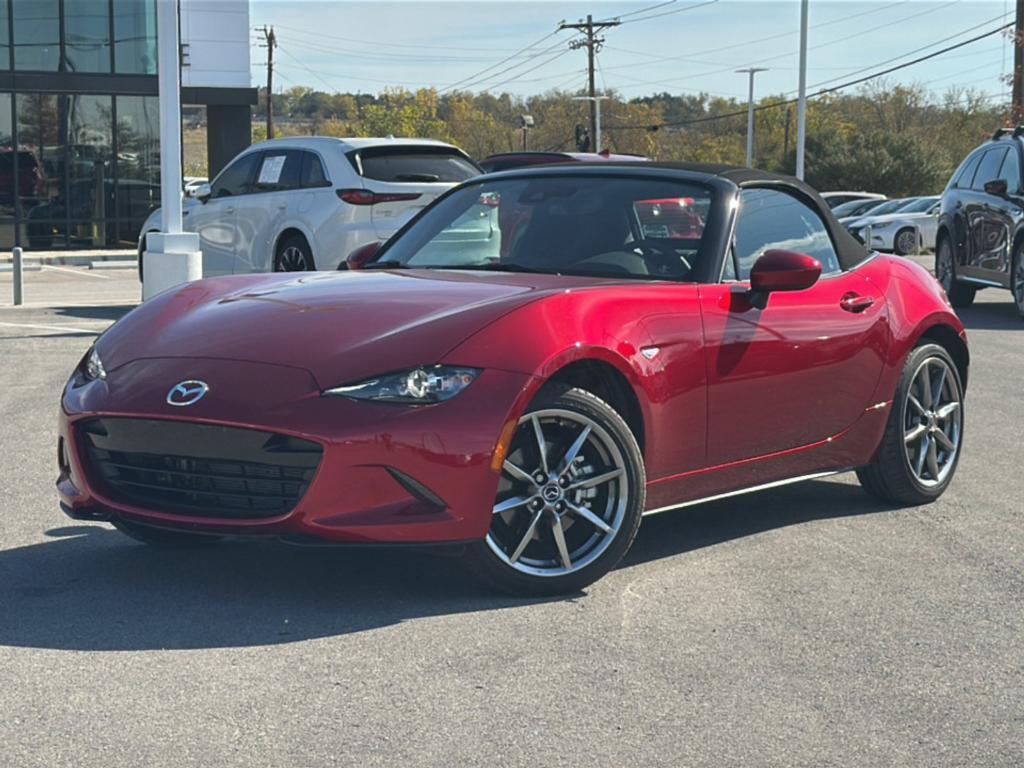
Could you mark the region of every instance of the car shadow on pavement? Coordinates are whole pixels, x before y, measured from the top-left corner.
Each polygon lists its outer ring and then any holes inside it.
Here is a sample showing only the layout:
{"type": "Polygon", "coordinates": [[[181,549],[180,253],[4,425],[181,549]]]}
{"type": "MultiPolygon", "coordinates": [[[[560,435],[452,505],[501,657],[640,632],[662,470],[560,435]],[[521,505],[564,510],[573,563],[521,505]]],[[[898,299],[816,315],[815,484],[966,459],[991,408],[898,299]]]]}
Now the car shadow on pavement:
{"type": "Polygon", "coordinates": [[[137,304],[122,304],[117,305],[72,306],[56,307],[54,311],[55,316],[85,319],[108,320],[113,322],[119,319],[137,306],[137,304]]]}
{"type": "MultiPolygon", "coordinates": [[[[455,558],[413,549],[377,548],[294,547],[268,540],[230,541],[196,549],[167,550],[143,546],[104,525],[68,525],[48,531],[48,542],[0,551],[0,645],[65,650],[111,650],[188,649],[269,645],[359,632],[424,617],[524,606],[536,601],[493,594],[475,580],[455,558]]],[[[857,487],[838,483],[812,482],[647,518],[623,568],[810,520],[878,512],[881,508],[857,487]]]]}
{"type": "Polygon", "coordinates": [[[674,510],[645,518],[632,548],[619,567],[630,567],[773,530],[817,520],[858,516],[888,511],[893,509],[870,497],[859,485],[828,480],[814,480],[674,510]]]}
{"type": "Polygon", "coordinates": [[[1013,300],[1009,299],[1005,302],[978,302],[967,308],[958,309],[957,313],[967,330],[984,330],[1009,331],[1024,330],[1024,322],[1018,314],[1013,300]]]}

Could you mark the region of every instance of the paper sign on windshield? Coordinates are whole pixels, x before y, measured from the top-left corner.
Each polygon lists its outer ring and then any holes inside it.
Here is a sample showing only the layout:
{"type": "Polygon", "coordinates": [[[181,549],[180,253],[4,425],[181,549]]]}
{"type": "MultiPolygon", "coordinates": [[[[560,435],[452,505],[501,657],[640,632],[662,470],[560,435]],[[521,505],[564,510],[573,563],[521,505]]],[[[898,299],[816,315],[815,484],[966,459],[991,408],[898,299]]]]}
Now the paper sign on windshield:
{"type": "Polygon", "coordinates": [[[257,183],[261,185],[273,185],[278,183],[280,178],[285,160],[285,155],[269,156],[263,161],[257,183]]]}

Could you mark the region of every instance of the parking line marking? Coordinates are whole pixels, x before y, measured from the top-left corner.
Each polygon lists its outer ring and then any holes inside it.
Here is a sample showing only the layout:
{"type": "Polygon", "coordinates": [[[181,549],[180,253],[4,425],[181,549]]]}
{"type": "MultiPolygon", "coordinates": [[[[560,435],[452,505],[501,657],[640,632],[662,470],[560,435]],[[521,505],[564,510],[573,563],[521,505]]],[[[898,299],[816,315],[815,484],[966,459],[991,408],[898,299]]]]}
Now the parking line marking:
{"type": "Polygon", "coordinates": [[[86,271],[53,265],[42,264],[40,269],[58,271],[100,279],[111,279],[109,275],[94,274],[90,271],[86,271]]]}
{"type": "Polygon", "coordinates": [[[42,324],[4,322],[0,320],[0,326],[49,330],[57,332],[70,332],[97,335],[101,332],[101,330],[81,328],[66,326],[42,324]]]}

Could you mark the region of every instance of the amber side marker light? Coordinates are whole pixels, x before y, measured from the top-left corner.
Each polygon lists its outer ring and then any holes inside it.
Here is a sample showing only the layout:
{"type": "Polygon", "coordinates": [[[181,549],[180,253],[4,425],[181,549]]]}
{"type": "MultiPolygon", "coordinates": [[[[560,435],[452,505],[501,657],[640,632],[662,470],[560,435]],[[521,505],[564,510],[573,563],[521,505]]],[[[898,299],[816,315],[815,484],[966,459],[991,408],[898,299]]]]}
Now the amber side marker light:
{"type": "Polygon", "coordinates": [[[492,457],[491,467],[492,471],[500,474],[518,423],[514,418],[506,422],[500,434],[499,439],[492,457]]]}

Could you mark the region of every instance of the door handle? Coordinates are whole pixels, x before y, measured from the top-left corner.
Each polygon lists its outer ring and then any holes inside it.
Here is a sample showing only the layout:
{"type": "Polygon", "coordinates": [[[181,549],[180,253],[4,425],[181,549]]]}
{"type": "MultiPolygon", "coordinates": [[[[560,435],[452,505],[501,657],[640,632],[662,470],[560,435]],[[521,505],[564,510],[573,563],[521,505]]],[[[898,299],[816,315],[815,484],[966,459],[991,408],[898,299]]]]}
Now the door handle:
{"type": "Polygon", "coordinates": [[[850,292],[844,295],[840,301],[840,308],[848,312],[855,313],[862,313],[874,304],[875,299],[870,296],[866,296],[850,292]]]}

